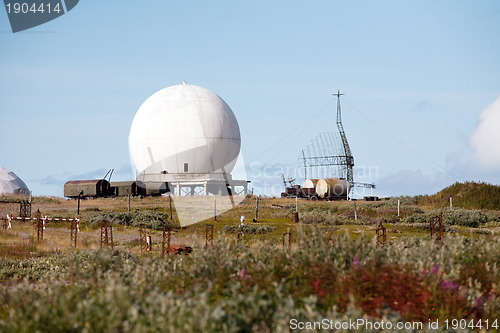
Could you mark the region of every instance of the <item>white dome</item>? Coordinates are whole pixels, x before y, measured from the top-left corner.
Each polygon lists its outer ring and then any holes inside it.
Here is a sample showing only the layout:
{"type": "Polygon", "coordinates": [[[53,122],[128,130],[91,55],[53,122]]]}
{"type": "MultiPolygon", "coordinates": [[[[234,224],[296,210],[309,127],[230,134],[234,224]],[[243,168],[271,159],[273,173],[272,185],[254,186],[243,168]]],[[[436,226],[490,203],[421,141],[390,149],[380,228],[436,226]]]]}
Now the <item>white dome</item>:
{"type": "Polygon", "coordinates": [[[129,146],[131,158],[138,172],[147,174],[162,173],[192,173],[205,174],[231,172],[236,162],[240,149],[241,141],[238,123],[230,107],[216,94],[204,88],[192,85],[182,84],[160,90],[147,99],[141,106],[135,116],[131,128],[129,138],[129,146]]]}
{"type": "Polygon", "coordinates": [[[13,194],[19,194],[29,196],[29,190],[25,183],[13,172],[0,166],[0,195],[13,194]]]}

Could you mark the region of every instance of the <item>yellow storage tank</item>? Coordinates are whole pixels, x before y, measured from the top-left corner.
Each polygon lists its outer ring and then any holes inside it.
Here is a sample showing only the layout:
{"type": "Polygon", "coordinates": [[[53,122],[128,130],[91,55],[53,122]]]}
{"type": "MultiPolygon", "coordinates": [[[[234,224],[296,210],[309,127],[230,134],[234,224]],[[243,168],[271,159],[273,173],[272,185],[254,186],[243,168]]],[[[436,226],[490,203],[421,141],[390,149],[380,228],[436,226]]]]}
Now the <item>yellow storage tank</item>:
{"type": "Polygon", "coordinates": [[[324,178],[317,181],[316,186],[316,192],[320,197],[325,198],[327,197],[346,198],[349,190],[349,183],[346,179],[340,178],[324,178]]]}
{"type": "Polygon", "coordinates": [[[303,183],[302,188],[315,188],[317,183],[320,180],[318,179],[306,179],[303,183]]]}

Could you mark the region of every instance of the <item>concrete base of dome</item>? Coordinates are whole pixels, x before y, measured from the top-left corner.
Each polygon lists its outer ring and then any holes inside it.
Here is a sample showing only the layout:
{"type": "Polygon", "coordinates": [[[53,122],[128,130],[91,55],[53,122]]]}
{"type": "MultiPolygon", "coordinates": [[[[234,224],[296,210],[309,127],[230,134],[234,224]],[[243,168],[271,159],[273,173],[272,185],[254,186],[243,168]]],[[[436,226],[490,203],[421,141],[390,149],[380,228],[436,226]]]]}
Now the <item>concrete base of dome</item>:
{"type": "Polygon", "coordinates": [[[139,175],[138,179],[147,185],[152,183],[156,184],[167,183],[168,185],[169,192],[177,196],[213,195],[247,195],[248,191],[248,185],[249,181],[245,180],[234,180],[230,174],[224,174],[220,173],[212,174],[202,174],[180,173],[173,174],[163,173],[158,174],[143,174],[139,175]]]}

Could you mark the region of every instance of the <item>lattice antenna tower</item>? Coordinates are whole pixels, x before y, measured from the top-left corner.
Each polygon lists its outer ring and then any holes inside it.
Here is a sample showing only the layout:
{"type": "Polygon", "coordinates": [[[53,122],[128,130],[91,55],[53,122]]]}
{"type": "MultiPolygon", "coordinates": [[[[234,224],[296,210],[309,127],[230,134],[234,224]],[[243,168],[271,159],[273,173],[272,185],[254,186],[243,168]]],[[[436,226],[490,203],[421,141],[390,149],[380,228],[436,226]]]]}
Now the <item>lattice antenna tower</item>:
{"type": "Polygon", "coordinates": [[[304,168],[304,172],[305,178],[320,178],[333,177],[337,176],[346,178],[352,186],[354,184],[353,177],[353,173],[354,159],[348,143],[346,135],[342,125],[341,117],[340,96],[342,95],[339,90],[335,95],[337,96],[337,123],[338,133],[321,133],[315,138],[311,142],[306,148],[302,150],[299,159],[299,165],[304,168]]]}
{"type": "Polygon", "coordinates": [[[353,177],[354,158],[353,158],[351,150],[349,146],[345,132],[342,125],[341,115],[340,96],[345,94],[341,94],[338,89],[337,96],[337,125],[342,142],[344,150],[345,156],[345,163],[347,175],[346,178],[352,186],[354,182],[353,177]]]}

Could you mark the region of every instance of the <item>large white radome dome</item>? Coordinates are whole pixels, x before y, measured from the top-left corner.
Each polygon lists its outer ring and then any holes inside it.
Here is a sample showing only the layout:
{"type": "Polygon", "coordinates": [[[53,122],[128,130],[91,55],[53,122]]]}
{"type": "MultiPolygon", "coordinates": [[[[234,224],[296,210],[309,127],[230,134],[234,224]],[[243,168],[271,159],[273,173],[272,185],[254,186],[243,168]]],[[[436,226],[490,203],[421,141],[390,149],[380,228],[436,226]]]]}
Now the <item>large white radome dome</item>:
{"type": "Polygon", "coordinates": [[[182,84],[160,90],[147,99],[141,106],[135,116],[131,128],[129,138],[129,146],[131,158],[138,172],[146,174],[167,173],[195,173],[200,174],[225,173],[229,174],[235,165],[240,149],[241,141],[238,123],[231,109],[222,98],[207,89],[197,86],[182,84]]]}
{"type": "Polygon", "coordinates": [[[0,166],[0,195],[20,195],[29,196],[29,190],[24,181],[20,178],[13,172],[0,166]]]}

